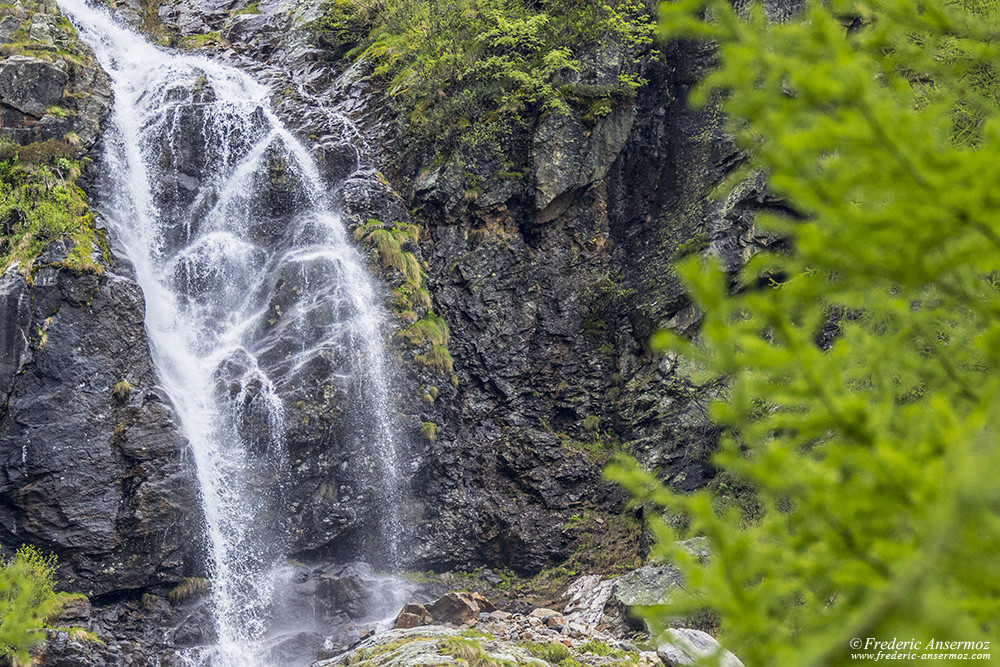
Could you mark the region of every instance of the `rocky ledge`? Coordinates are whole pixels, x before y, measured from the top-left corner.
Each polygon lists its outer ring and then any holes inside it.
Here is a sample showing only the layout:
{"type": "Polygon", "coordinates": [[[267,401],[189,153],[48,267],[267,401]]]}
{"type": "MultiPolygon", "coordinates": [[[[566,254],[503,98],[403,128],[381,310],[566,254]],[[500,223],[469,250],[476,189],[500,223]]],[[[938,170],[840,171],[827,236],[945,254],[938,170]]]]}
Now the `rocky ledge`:
{"type": "Polygon", "coordinates": [[[488,599],[477,593],[452,592],[427,605],[407,604],[397,617],[393,629],[368,635],[348,651],[313,663],[312,667],[414,667],[428,665],[468,665],[476,667],[676,667],[699,664],[703,658],[719,658],[722,667],[742,667],[741,661],[723,648],[707,633],[692,628],[670,628],[656,639],[642,633],[616,634],[587,623],[572,601],[563,613],[547,608],[535,608],[525,614],[499,611],[488,599]]]}

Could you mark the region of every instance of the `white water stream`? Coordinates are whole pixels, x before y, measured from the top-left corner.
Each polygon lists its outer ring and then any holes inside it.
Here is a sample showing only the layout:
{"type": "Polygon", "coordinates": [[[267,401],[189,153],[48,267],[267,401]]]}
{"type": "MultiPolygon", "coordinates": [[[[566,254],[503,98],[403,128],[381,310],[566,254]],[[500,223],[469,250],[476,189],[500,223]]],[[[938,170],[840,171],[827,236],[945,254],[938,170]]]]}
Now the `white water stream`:
{"type": "MultiPolygon", "coordinates": [[[[273,618],[281,607],[279,576],[288,554],[284,531],[281,480],[288,464],[284,443],[284,410],[280,383],[300,366],[320,356],[363,387],[361,422],[366,424],[368,455],[379,461],[384,509],[381,530],[390,536],[399,532],[393,509],[398,503],[401,484],[390,401],[382,315],[374,288],[332,205],[313,158],[269,109],[268,91],[245,73],[198,56],[176,53],[154,46],[84,0],[58,0],[113,81],[114,111],[104,138],[107,191],[100,193],[101,212],[113,236],[131,262],[146,296],[146,324],[160,381],[172,399],[196,460],[208,535],[208,564],[219,644],[201,659],[214,667],[269,667],[261,649],[268,632],[289,620],[273,618]]],[[[387,538],[383,562],[396,562],[395,539],[387,538]]]]}

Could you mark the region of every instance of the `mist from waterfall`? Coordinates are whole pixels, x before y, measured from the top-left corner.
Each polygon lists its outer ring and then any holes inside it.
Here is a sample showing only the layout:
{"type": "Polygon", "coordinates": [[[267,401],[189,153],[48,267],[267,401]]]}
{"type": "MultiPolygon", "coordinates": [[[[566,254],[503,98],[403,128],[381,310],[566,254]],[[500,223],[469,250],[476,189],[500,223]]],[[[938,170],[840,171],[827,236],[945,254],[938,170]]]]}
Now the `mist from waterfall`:
{"type": "Polygon", "coordinates": [[[266,667],[261,642],[282,622],[281,578],[288,555],[281,482],[289,472],[281,382],[318,357],[351,376],[361,398],[359,426],[380,478],[383,563],[397,563],[396,540],[402,479],[393,422],[384,335],[384,316],[361,257],[350,243],[313,158],[270,110],[267,90],[243,72],[199,56],[175,53],[155,46],[83,0],[59,0],[61,5],[112,79],[115,109],[105,132],[99,211],[117,245],[132,264],[146,296],[146,323],[159,379],[175,406],[197,466],[207,532],[208,560],[218,644],[200,659],[214,667],[266,667]]]}

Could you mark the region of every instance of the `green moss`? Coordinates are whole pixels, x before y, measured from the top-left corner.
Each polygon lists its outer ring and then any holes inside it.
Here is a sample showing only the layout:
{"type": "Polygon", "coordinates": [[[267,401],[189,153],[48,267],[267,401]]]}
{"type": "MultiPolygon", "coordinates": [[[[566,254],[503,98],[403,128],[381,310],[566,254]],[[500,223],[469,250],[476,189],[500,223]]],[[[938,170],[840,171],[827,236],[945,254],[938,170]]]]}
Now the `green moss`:
{"type": "Polygon", "coordinates": [[[423,422],[420,428],[420,432],[421,436],[430,442],[434,442],[437,437],[438,426],[433,422],[423,422]]]}
{"type": "Polygon", "coordinates": [[[20,264],[22,273],[28,277],[32,275],[34,261],[49,242],[62,239],[72,241],[72,247],[66,259],[58,264],[72,271],[100,273],[103,269],[90,258],[97,248],[107,261],[110,255],[103,237],[97,233],[84,193],[76,184],[81,168],[80,162],[75,159],[76,149],[66,142],[50,140],[21,146],[0,143],[0,269],[4,270],[12,264],[20,264]]]}
{"type": "Polygon", "coordinates": [[[212,31],[207,33],[180,37],[177,41],[177,46],[190,49],[199,48],[221,44],[221,38],[217,32],[212,31]]]}
{"type": "Polygon", "coordinates": [[[131,397],[132,387],[128,381],[122,380],[115,384],[111,392],[113,397],[119,401],[125,402],[131,397]]]}
{"type": "Polygon", "coordinates": [[[576,549],[569,559],[559,566],[542,570],[528,582],[536,604],[544,606],[554,603],[560,599],[560,593],[571,580],[578,575],[595,573],[604,575],[624,573],[642,565],[645,559],[645,545],[642,522],[629,514],[620,515],[599,513],[589,509],[572,516],[563,529],[580,529],[576,549]]]}
{"type": "Polygon", "coordinates": [[[597,415],[589,415],[583,420],[582,425],[585,430],[589,432],[595,432],[599,430],[600,424],[600,417],[597,415]]]}
{"type": "Polygon", "coordinates": [[[688,256],[696,254],[709,247],[710,242],[706,233],[702,232],[698,232],[678,245],[674,253],[674,260],[678,260],[688,256]]]}
{"type": "Polygon", "coordinates": [[[232,17],[233,16],[245,14],[260,14],[259,3],[255,0],[248,4],[245,8],[231,12],[232,17]]]}
{"type": "Polygon", "coordinates": [[[414,359],[420,364],[435,369],[443,373],[452,373],[453,369],[453,359],[448,349],[441,345],[432,345],[426,353],[414,355],[414,359]]]}
{"type": "Polygon", "coordinates": [[[451,332],[446,322],[429,310],[424,316],[399,334],[411,345],[415,347],[428,342],[434,345],[447,346],[451,332]]]}

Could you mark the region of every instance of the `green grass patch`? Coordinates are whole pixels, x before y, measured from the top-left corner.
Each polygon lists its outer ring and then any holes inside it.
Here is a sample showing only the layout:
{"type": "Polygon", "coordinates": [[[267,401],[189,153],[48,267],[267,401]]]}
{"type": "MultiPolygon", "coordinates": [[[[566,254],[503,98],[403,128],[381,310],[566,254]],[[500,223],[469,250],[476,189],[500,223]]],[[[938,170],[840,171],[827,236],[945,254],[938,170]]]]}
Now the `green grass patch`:
{"type": "Polygon", "coordinates": [[[531,641],[527,641],[519,644],[534,656],[554,665],[558,665],[567,659],[572,657],[570,650],[562,644],[556,643],[538,643],[531,641]]]}
{"type": "Polygon", "coordinates": [[[0,269],[4,270],[13,264],[19,264],[22,275],[31,276],[35,259],[50,242],[62,239],[71,240],[73,247],[59,266],[77,272],[101,273],[101,267],[92,260],[93,250],[98,249],[106,261],[110,261],[110,254],[103,236],[98,233],[84,193],[76,184],[81,168],[80,162],[75,159],[76,149],[66,142],[50,140],[22,146],[0,143],[0,269]]]}
{"type": "Polygon", "coordinates": [[[453,359],[448,349],[441,345],[432,345],[426,353],[414,355],[414,360],[420,364],[437,370],[443,373],[452,373],[453,369],[453,359]]]}

